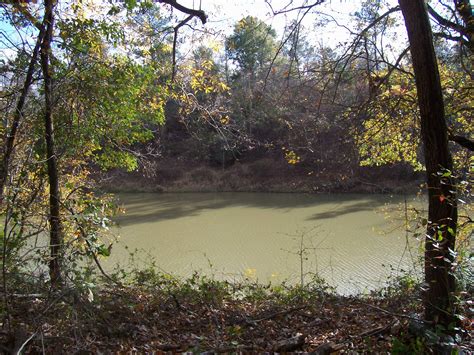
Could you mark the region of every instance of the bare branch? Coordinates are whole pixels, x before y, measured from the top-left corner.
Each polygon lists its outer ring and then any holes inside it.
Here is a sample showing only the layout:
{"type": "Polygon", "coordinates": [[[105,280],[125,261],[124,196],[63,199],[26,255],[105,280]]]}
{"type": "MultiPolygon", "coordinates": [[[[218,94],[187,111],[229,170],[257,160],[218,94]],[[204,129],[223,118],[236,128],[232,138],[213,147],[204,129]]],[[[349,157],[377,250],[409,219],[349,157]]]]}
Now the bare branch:
{"type": "Polygon", "coordinates": [[[182,21],[176,26],[174,28],[173,46],[172,49],[172,74],[171,81],[174,82],[174,80],[176,73],[176,50],[178,33],[179,29],[192,19],[195,16],[191,15],[190,14],[187,18],[182,21]]]}
{"type": "Polygon", "coordinates": [[[291,12],[296,11],[306,10],[310,10],[316,6],[321,4],[325,2],[325,0],[316,0],[314,3],[306,5],[292,7],[290,8],[285,7],[285,8],[281,10],[275,11],[268,0],[264,0],[270,8],[273,14],[273,15],[277,15],[291,12]]]}
{"type": "Polygon", "coordinates": [[[444,27],[446,27],[456,31],[462,34],[465,34],[464,28],[460,25],[449,20],[443,17],[439,14],[429,5],[427,5],[428,11],[431,17],[440,25],[444,27]]]}
{"type": "Polygon", "coordinates": [[[288,41],[296,30],[299,30],[301,23],[310,10],[310,8],[308,8],[294,26],[286,38],[282,41],[273,58],[267,71],[264,81],[264,83],[262,91],[265,91],[267,84],[268,79],[273,66],[275,61],[283,48],[288,41]]]}
{"type": "Polygon", "coordinates": [[[175,0],[158,0],[159,3],[163,3],[167,4],[180,11],[191,16],[191,18],[194,17],[198,17],[201,21],[204,25],[207,21],[207,16],[204,11],[200,10],[197,10],[186,7],[180,4],[175,0]]]}
{"type": "Polygon", "coordinates": [[[5,140],[5,150],[0,169],[0,201],[3,196],[3,191],[9,171],[10,162],[13,151],[18,128],[23,117],[24,109],[25,104],[30,87],[32,85],[35,68],[40,47],[44,37],[46,20],[40,25],[40,29],[34,49],[32,53],[30,61],[26,75],[24,84],[13,115],[13,121],[5,140]]]}

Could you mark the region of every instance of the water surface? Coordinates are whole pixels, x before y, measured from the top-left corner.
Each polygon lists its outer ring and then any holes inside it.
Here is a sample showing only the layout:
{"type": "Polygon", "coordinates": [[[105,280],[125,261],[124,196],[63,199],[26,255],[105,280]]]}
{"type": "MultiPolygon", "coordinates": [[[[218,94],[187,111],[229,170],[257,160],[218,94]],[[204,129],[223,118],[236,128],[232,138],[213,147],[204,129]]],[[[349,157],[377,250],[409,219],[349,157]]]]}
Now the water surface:
{"type": "Polygon", "coordinates": [[[141,260],[147,259],[146,254],[153,257],[160,268],[164,271],[183,276],[189,276],[196,270],[220,278],[232,279],[253,278],[263,282],[301,281],[301,260],[306,282],[310,277],[309,273],[316,273],[323,277],[341,293],[352,293],[380,287],[389,275],[413,267],[412,257],[406,249],[407,245],[403,224],[403,211],[398,211],[404,200],[403,196],[335,194],[328,195],[257,193],[135,193],[118,195],[119,200],[127,213],[116,218],[120,240],[107,264],[124,263],[130,250],[142,248],[141,260]]]}

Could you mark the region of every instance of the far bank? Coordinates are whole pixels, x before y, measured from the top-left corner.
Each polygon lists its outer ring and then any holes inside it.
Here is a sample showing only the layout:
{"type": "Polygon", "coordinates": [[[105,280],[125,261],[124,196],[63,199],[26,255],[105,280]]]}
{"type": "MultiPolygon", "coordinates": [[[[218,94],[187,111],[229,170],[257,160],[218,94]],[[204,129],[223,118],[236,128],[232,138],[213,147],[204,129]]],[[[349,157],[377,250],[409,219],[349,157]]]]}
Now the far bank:
{"type": "Polygon", "coordinates": [[[238,160],[229,166],[217,166],[206,163],[183,159],[177,157],[159,159],[147,164],[134,172],[127,172],[119,169],[94,174],[100,189],[109,192],[276,192],[289,193],[293,192],[306,193],[379,193],[412,194],[418,192],[423,181],[424,172],[414,172],[411,167],[404,165],[398,165],[378,167],[352,167],[334,164],[319,165],[289,164],[284,160],[271,157],[265,157],[249,160],[238,160]]]}

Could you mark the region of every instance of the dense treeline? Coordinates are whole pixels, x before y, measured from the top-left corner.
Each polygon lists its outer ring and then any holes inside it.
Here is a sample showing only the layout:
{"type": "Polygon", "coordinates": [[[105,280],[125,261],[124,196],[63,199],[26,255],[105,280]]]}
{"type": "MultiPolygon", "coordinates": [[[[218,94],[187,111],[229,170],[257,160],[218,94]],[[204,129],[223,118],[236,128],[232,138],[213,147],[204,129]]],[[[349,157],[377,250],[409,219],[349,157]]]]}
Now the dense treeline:
{"type": "MultiPolygon", "coordinates": [[[[426,274],[428,287],[441,299],[436,309],[425,298],[428,322],[450,333],[459,328],[458,311],[460,298],[454,280],[462,243],[472,235],[472,220],[469,214],[473,168],[472,67],[473,12],[469,1],[455,1],[453,7],[417,4],[426,28],[418,37],[410,23],[406,0],[392,8],[383,1],[366,0],[354,15],[348,42],[332,46],[315,45],[311,26],[300,17],[279,32],[258,18],[248,15],[235,23],[231,34],[217,42],[207,33],[180,49],[179,42],[190,24],[206,23],[206,12],[188,8],[175,1],[106,3],[45,1],[41,4],[7,1],[0,5],[2,20],[2,55],[0,104],[2,108],[0,185],[2,226],[1,236],[3,313],[5,326],[12,325],[13,294],[26,283],[32,288],[45,282],[55,291],[71,288],[87,294],[95,266],[102,272],[99,257],[110,255],[110,218],[116,210],[111,196],[99,192],[98,186],[113,189],[121,183],[142,177],[151,190],[199,188],[199,183],[212,190],[263,190],[272,181],[276,190],[333,191],[367,191],[360,186],[372,186],[371,191],[396,191],[400,182],[418,182],[427,171],[430,216],[417,215],[420,228],[427,228],[426,274]],[[400,23],[406,25],[410,39],[401,41],[400,23]],[[462,210],[457,220],[457,206],[462,210]]],[[[316,10],[320,0],[310,6],[297,6],[294,10],[316,10]]]]}

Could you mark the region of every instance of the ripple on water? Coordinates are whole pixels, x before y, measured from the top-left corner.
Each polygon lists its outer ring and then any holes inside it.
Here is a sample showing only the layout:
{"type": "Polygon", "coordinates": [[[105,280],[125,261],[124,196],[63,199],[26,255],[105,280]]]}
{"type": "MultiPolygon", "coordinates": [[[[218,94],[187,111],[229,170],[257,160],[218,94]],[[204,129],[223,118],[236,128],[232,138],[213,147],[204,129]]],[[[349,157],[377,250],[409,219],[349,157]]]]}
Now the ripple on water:
{"type": "Polygon", "coordinates": [[[403,200],[401,196],[340,194],[324,195],[255,193],[189,193],[145,194],[119,194],[120,201],[125,207],[128,213],[116,219],[121,240],[107,264],[110,269],[113,264],[126,259],[127,253],[125,247],[142,249],[155,258],[156,262],[163,270],[183,276],[189,276],[196,270],[224,278],[240,277],[245,274],[263,281],[279,282],[285,279],[299,281],[300,261],[297,255],[303,245],[305,272],[318,272],[342,293],[351,293],[379,287],[390,273],[389,265],[407,268],[411,262],[407,254],[402,258],[405,247],[404,227],[393,230],[395,225],[384,218],[383,210],[390,208],[394,217],[403,213],[395,211],[403,200]],[[391,233],[380,234],[385,230],[391,233]]]}

